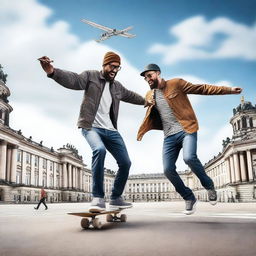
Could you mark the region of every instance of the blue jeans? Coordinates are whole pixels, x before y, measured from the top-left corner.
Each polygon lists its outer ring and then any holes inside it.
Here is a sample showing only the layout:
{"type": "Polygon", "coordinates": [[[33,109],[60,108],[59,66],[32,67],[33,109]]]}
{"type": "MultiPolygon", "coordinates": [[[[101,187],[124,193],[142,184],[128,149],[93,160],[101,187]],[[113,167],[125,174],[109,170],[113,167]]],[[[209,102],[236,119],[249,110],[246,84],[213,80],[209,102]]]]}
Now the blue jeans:
{"type": "Polygon", "coordinates": [[[196,175],[199,179],[202,185],[206,189],[210,189],[214,188],[214,184],[210,177],[206,174],[203,166],[198,158],[196,153],[197,147],[197,133],[189,134],[183,131],[179,132],[179,133],[169,136],[164,139],[163,148],[163,160],[164,172],[166,176],[171,182],[174,186],[177,192],[181,195],[184,200],[191,200],[196,199],[191,189],[185,186],[184,182],[182,180],[176,170],[176,166],[175,164],[177,160],[181,148],[183,148],[183,159],[186,163],[196,175]]]}
{"type": "Polygon", "coordinates": [[[111,199],[115,199],[121,196],[123,192],[126,183],[129,175],[129,171],[131,163],[125,144],[121,136],[118,131],[113,131],[105,129],[99,128],[93,128],[89,130],[82,129],[82,133],[85,138],[90,146],[92,150],[93,155],[92,156],[92,193],[93,197],[97,197],[104,198],[104,162],[107,149],[110,152],[117,162],[119,168],[115,177],[114,184],[111,195],[111,199]]]}

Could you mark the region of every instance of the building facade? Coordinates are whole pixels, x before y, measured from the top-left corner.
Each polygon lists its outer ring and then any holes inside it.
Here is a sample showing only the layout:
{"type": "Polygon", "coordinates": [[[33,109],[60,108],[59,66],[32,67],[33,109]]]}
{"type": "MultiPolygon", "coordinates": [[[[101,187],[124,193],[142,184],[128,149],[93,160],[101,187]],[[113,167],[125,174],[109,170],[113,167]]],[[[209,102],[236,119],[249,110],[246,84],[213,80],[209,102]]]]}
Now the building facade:
{"type": "MultiPolygon", "coordinates": [[[[130,175],[125,189],[125,199],[131,201],[135,202],[144,201],[161,201],[180,200],[181,198],[179,194],[175,190],[173,186],[163,173],[156,173],[154,174],[146,174],[130,175]]],[[[190,182],[192,177],[186,172],[182,172],[184,173],[179,173],[183,181],[186,186],[191,186],[190,182]]]]}
{"type": "MultiPolygon", "coordinates": [[[[216,186],[219,201],[226,202],[256,202],[256,106],[253,106],[251,102],[246,101],[242,98],[241,103],[237,108],[233,109],[233,116],[230,121],[233,129],[233,135],[231,139],[229,138],[223,141],[223,151],[205,165],[205,169],[207,173],[213,180],[216,186]]],[[[197,178],[193,175],[194,192],[200,200],[207,200],[207,194],[200,184],[197,178]]]]}

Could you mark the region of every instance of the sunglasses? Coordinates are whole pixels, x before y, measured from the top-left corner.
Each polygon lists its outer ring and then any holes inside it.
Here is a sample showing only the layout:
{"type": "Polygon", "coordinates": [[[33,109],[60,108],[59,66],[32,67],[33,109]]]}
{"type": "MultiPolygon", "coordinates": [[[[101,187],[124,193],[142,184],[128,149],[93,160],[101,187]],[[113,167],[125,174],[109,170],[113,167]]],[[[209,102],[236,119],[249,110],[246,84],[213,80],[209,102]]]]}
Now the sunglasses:
{"type": "Polygon", "coordinates": [[[152,72],[154,73],[150,73],[144,76],[145,81],[146,80],[151,79],[156,72],[152,72]]]}

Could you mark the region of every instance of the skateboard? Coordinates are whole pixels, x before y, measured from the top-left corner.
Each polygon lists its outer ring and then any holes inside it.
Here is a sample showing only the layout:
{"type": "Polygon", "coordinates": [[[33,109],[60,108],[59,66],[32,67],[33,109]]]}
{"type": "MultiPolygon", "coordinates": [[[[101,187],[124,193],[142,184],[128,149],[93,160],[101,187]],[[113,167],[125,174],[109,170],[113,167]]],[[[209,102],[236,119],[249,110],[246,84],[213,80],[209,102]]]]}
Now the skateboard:
{"type": "Polygon", "coordinates": [[[77,216],[82,217],[81,222],[81,226],[83,229],[87,229],[91,226],[96,229],[100,229],[102,228],[102,224],[97,216],[100,215],[106,215],[106,221],[109,222],[126,222],[127,218],[126,214],[118,214],[124,209],[120,209],[118,210],[111,211],[93,212],[84,212],[72,213],[68,213],[69,215],[73,215],[77,216]]]}

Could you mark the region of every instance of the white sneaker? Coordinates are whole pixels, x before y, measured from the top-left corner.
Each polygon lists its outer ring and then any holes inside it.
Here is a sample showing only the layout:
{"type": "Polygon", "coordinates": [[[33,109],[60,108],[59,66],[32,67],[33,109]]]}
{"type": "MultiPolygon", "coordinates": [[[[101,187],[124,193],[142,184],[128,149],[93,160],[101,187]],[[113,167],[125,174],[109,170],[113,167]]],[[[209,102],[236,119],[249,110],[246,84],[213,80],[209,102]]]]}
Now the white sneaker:
{"type": "Polygon", "coordinates": [[[103,198],[95,197],[94,197],[89,208],[89,212],[101,212],[106,210],[105,200],[103,198]]]}

